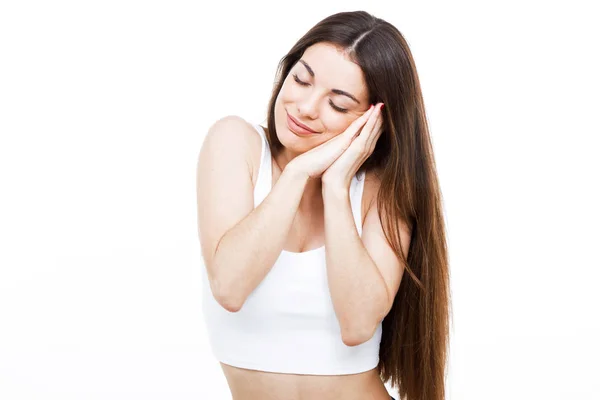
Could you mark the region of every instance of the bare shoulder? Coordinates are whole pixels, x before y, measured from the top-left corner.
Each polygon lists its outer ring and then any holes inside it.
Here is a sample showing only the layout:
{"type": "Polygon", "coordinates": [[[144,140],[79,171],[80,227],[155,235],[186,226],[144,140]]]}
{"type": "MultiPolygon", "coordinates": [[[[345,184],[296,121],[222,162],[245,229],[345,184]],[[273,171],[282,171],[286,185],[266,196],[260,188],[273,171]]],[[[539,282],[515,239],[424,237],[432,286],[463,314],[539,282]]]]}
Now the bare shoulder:
{"type": "Polygon", "coordinates": [[[251,124],[242,117],[235,115],[227,115],[215,121],[210,127],[206,136],[206,140],[215,140],[226,143],[230,146],[237,146],[255,143],[260,143],[260,137],[251,124]]]}
{"type": "Polygon", "coordinates": [[[261,153],[262,139],[254,127],[248,121],[241,117],[236,115],[228,115],[219,119],[211,125],[206,136],[205,141],[214,142],[213,146],[226,149],[233,151],[242,156],[246,162],[253,184],[255,183],[261,153]]]}

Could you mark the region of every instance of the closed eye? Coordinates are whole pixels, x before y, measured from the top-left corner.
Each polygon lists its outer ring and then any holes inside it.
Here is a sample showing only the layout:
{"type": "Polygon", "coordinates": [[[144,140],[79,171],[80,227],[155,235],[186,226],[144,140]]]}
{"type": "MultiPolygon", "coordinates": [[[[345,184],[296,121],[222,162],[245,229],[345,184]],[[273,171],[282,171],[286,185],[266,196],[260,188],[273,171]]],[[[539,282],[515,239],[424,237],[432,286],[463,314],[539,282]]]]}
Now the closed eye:
{"type": "MultiPolygon", "coordinates": [[[[339,112],[343,113],[347,113],[348,111],[347,109],[341,108],[337,106],[330,100],[329,103],[333,109],[334,109],[339,112]]],[[[306,82],[301,81],[296,74],[293,74],[292,76],[297,83],[303,86],[309,86],[310,84],[306,82]]]]}

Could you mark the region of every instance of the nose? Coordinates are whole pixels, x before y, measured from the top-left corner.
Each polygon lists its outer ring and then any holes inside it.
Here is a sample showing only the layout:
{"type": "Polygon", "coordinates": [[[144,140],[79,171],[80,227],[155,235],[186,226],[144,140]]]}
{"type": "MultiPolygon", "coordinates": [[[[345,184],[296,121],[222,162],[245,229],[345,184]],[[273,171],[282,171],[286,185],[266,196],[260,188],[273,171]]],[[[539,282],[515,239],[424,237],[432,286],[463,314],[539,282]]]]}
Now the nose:
{"type": "Polygon", "coordinates": [[[313,91],[310,95],[306,96],[303,100],[297,102],[297,106],[299,114],[304,117],[312,119],[316,119],[318,115],[318,107],[320,99],[319,93],[317,91],[313,91]]]}

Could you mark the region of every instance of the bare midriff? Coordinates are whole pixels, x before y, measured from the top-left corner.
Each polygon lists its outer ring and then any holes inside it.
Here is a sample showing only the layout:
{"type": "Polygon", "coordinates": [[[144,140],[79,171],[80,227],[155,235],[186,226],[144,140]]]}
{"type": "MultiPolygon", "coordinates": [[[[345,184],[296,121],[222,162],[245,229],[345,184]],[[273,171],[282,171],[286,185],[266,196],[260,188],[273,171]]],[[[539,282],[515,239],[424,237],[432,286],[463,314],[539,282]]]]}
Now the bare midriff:
{"type": "Polygon", "coordinates": [[[305,375],[267,372],[234,367],[227,364],[220,363],[232,394],[232,400],[360,400],[390,400],[390,396],[378,373],[376,368],[362,373],[343,375],[305,375]]]}

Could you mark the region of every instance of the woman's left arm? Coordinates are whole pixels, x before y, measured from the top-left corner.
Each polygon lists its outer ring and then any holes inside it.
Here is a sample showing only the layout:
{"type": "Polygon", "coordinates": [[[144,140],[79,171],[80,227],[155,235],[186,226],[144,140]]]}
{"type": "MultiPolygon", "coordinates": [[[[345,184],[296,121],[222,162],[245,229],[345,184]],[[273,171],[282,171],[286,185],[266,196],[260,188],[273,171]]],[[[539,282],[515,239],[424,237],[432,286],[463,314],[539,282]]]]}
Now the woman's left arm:
{"type": "MultiPolygon", "coordinates": [[[[352,178],[363,163],[372,153],[382,130],[381,106],[379,103],[359,134],[344,153],[326,170],[322,177],[322,193],[324,202],[326,259],[328,282],[333,304],[339,322],[343,342],[349,346],[359,345],[372,337],[378,325],[390,310],[399,287],[403,269],[400,260],[387,241],[379,219],[376,196],[367,213],[362,229],[362,239],[358,234],[352,213],[349,192],[352,178]]],[[[407,254],[411,234],[404,228],[401,234],[401,240],[404,254],[407,254]]]]}
{"type": "MultiPolygon", "coordinates": [[[[356,346],[370,339],[373,335],[378,325],[390,311],[399,286],[403,271],[403,266],[385,237],[378,214],[377,201],[373,201],[365,219],[361,240],[352,213],[348,190],[338,190],[324,186],[323,191],[325,222],[326,261],[328,282],[333,304],[340,326],[343,342],[349,346],[356,346]]],[[[401,238],[404,254],[407,254],[411,234],[406,229],[402,229],[401,238]]]]}
{"type": "Polygon", "coordinates": [[[328,284],[333,304],[340,326],[343,343],[349,346],[353,346],[363,343],[381,318],[389,298],[384,280],[363,244],[358,234],[352,213],[349,194],[345,191],[328,190],[324,188],[323,192],[324,208],[326,260],[328,284]]]}

